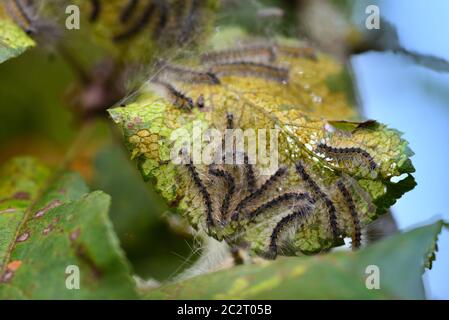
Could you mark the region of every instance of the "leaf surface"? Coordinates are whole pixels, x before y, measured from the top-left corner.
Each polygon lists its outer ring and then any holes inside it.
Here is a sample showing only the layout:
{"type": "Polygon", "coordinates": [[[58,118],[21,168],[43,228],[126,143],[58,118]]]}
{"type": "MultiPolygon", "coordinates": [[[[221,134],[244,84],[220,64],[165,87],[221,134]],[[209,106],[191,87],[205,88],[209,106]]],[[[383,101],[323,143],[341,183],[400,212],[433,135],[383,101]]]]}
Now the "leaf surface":
{"type": "Polygon", "coordinates": [[[24,52],[28,49],[35,46],[34,40],[27,36],[25,32],[12,20],[6,14],[3,4],[0,7],[0,63],[4,62],[7,60],[18,56],[24,52]]]}
{"type": "Polygon", "coordinates": [[[337,252],[319,256],[282,258],[273,262],[266,262],[261,265],[253,265],[238,267],[205,275],[199,276],[183,282],[167,285],[144,294],[145,299],[425,299],[422,278],[425,266],[433,259],[437,237],[445,223],[439,220],[438,222],[401,234],[396,235],[355,253],[347,252],[337,252]],[[379,289],[367,289],[366,284],[368,277],[373,275],[372,271],[367,272],[369,266],[377,266],[379,271],[379,289]]]}
{"type": "Polygon", "coordinates": [[[0,169],[0,230],[0,297],[7,299],[56,299],[135,298],[133,282],[129,274],[129,269],[112,228],[108,215],[110,200],[109,196],[99,191],[88,193],[88,188],[77,174],[65,173],[55,179],[50,170],[30,158],[18,158],[7,163],[0,169]],[[69,266],[79,267],[80,289],[68,290],[66,283],[73,271],[67,271],[69,266]]]}

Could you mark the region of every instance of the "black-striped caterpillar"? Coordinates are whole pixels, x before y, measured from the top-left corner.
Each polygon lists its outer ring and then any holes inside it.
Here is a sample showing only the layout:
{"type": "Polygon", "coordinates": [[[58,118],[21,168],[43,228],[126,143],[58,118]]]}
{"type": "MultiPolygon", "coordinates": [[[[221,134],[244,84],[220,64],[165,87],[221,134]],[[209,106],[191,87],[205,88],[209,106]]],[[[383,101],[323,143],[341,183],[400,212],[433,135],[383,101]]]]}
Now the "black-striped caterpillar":
{"type": "Polygon", "coordinates": [[[221,63],[212,65],[210,69],[211,71],[219,76],[231,76],[252,77],[261,78],[278,82],[283,83],[287,83],[289,79],[289,70],[285,68],[275,66],[266,64],[251,62],[231,62],[227,63],[221,63]]]}
{"type": "Polygon", "coordinates": [[[324,154],[328,157],[336,159],[338,161],[355,162],[355,165],[366,165],[370,170],[374,170],[378,167],[372,156],[366,151],[360,148],[356,147],[343,148],[339,148],[328,146],[322,143],[317,146],[317,151],[324,154]]]}
{"type": "MultiPolygon", "coordinates": [[[[239,243],[240,234],[251,228],[257,229],[267,221],[273,221],[270,231],[263,231],[260,236],[266,233],[265,247],[260,254],[274,259],[280,251],[279,246],[286,241],[293,241],[283,234],[292,228],[297,231],[307,227],[309,220],[320,221],[323,214],[326,218],[329,226],[325,227],[336,241],[347,234],[351,235],[353,248],[359,248],[361,237],[361,226],[359,214],[350,191],[341,179],[335,181],[335,189],[339,190],[340,197],[333,193],[327,193],[307,171],[306,165],[299,160],[292,169],[287,166],[282,166],[266,179],[257,175],[256,171],[252,172],[253,176],[247,174],[246,164],[239,165],[235,164],[231,165],[212,166],[195,165],[190,161],[187,165],[192,180],[202,198],[206,224],[209,230],[219,236],[222,229],[226,231],[224,237],[232,243],[239,243]],[[338,228],[338,220],[349,211],[351,217],[352,225],[351,229],[338,228]],[[300,183],[292,185],[284,190],[280,187],[293,176],[298,177],[300,183]],[[220,179],[224,189],[217,186],[216,178],[220,179]],[[235,229],[228,235],[230,225],[235,229]],[[338,209],[333,201],[339,201],[338,209]],[[220,204],[214,209],[214,201],[220,204]],[[204,176],[205,180],[200,177],[204,176]]],[[[234,127],[232,114],[226,113],[226,128],[234,127]]]]}
{"type": "Polygon", "coordinates": [[[111,0],[89,0],[89,7],[88,22],[98,24],[104,23],[111,24],[110,29],[114,30],[111,36],[112,40],[117,43],[123,43],[133,40],[138,37],[142,37],[147,36],[149,40],[153,40],[168,46],[182,46],[195,40],[199,33],[211,18],[209,16],[210,6],[207,1],[195,0],[129,0],[125,1],[111,0]],[[110,17],[112,10],[113,7],[115,17],[110,17]]]}

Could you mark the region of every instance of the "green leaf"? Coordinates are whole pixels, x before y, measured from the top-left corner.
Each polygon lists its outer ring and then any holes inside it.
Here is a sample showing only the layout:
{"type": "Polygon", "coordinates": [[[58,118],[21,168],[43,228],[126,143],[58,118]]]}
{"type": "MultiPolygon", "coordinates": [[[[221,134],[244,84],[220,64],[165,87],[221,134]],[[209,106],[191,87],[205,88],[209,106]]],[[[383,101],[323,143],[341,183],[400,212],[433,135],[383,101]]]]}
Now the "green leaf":
{"type": "Polygon", "coordinates": [[[27,36],[25,32],[16,24],[8,17],[4,11],[3,6],[0,5],[0,63],[12,58],[17,57],[28,49],[35,46],[34,40],[27,36]]]}
{"type": "Polygon", "coordinates": [[[86,185],[77,174],[64,173],[55,177],[49,169],[29,158],[18,158],[7,163],[0,170],[0,255],[0,297],[4,299],[47,299],[54,298],[67,299],[114,298],[135,298],[133,281],[108,217],[110,197],[99,191],[89,193],[86,185]],[[68,290],[66,286],[66,268],[72,265],[79,267],[80,273],[80,290],[68,290]]]}
{"type": "Polygon", "coordinates": [[[445,222],[439,222],[388,238],[358,252],[338,252],[319,256],[296,258],[282,258],[277,261],[239,267],[200,276],[181,282],[167,285],[144,294],[144,298],[149,299],[307,299],[425,299],[422,277],[425,267],[432,258],[435,249],[437,237],[445,222]],[[373,265],[379,268],[380,289],[366,289],[366,279],[370,275],[366,273],[367,267],[373,265]]]}

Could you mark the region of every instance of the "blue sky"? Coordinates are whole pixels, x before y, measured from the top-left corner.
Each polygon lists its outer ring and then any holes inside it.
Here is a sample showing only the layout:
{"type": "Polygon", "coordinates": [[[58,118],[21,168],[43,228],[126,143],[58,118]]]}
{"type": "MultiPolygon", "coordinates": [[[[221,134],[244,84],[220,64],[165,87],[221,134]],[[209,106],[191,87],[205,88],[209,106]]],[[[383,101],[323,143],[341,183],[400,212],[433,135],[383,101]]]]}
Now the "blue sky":
{"type": "MultiPolygon", "coordinates": [[[[401,229],[405,230],[443,218],[449,221],[448,189],[445,184],[449,181],[449,171],[446,167],[449,161],[449,73],[439,73],[414,64],[403,57],[390,53],[369,53],[352,58],[352,63],[357,79],[357,85],[366,117],[376,119],[402,131],[416,154],[412,159],[417,170],[415,177],[419,186],[404,196],[393,208],[393,213],[401,229]]],[[[396,25],[402,46],[410,50],[435,55],[449,60],[449,0],[381,0],[376,1],[380,7],[382,17],[396,25]]],[[[439,250],[433,269],[425,273],[426,290],[429,298],[449,299],[449,232],[445,231],[439,238],[439,250]]],[[[354,16],[364,15],[364,6],[359,5],[355,9],[354,16]]]]}

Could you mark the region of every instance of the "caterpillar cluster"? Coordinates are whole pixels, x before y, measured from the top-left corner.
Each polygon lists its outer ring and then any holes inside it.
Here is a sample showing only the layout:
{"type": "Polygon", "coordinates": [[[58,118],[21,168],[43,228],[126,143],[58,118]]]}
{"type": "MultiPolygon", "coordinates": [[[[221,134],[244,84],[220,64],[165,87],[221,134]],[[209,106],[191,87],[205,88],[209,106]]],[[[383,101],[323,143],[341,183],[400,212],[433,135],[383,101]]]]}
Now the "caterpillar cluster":
{"type": "MultiPolygon", "coordinates": [[[[200,197],[204,214],[204,219],[207,229],[216,235],[222,230],[233,230],[223,237],[232,245],[238,245],[242,235],[245,242],[244,233],[253,228],[257,228],[258,224],[274,221],[270,233],[264,241],[265,247],[261,254],[268,258],[274,258],[281,252],[280,248],[291,240],[288,236],[293,229],[295,235],[300,230],[307,227],[310,220],[318,216],[327,215],[327,225],[324,229],[329,230],[329,234],[336,240],[347,235],[351,236],[353,249],[360,247],[362,222],[364,213],[359,209],[353,194],[357,192],[347,182],[348,177],[341,177],[335,180],[332,186],[332,190],[328,191],[321,186],[319,181],[309,172],[305,163],[298,161],[293,168],[286,166],[281,166],[271,176],[264,178],[258,175],[257,167],[245,162],[241,165],[233,164],[194,165],[190,160],[186,165],[188,174],[200,197]],[[293,175],[301,182],[285,187],[286,181],[290,181],[293,175]],[[350,229],[342,220],[351,220],[350,229]],[[252,174],[248,175],[248,165],[251,169],[252,174]]],[[[228,113],[226,117],[226,127],[229,128],[232,124],[233,115],[228,113]]]]}
{"type": "Polygon", "coordinates": [[[200,66],[194,69],[169,63],[165,61],[159,61],[157,64],[158,73],[150,81],[158,86],[162,84],[165,86],[165,93],[164,97],[171,101],[174,106],[184,110],[190,110],[195,106],[202,109],[205,105],[204,96],[200,94],[196,97],[189,97],[187,93],[183,92],[183,88],[187,86],[191,87],[208,86],[222,86],[225,77],[235,77],[258,78],[267,81],[272,81],[282,84],[288,84],[290,76],[290,72],[289,68],[279,65],[279,61],[284,57],[304,57],[313,60],[315,56],[313,49],[302,47],[287,46],[276,44],[261,44],[230,50],[226,50],[210,52],[202,54],[200,58],[200,66]]]}
{"type": "Polygon", "coordinates": [[[89,0],[90,7],[89,12],[89,22],[93,24],[101,22],[102,16],[108,14],[106,6],[113,5],[117,7],[116,17],[114,22],[120,31],[118,31],[112,36],[112,40],[117,43],[127,42],[142,34],[147,34],[150,39],[163,42],[172,45],[183,45],[191,42],[206,22],[207,17],[207,1],[197,0],[125,0],[116,2],[108,0],[89,0]]]}
{"type": "MultiPolygon", "coordinates": [[[[261,167],[252,163],[245,152],[238,154],[235,148],[228,150],[223,137],[219,154],[223,161],[210,165],[196,164],[191,161],[179,168],[179,177],[184,180],[181,207],[194,225],[208,231],[209,235],[221,240],[225,240],[232,246],[245,247],[265,257],[272,258],[285,253],[287,246],[307,252],[315,252],[341,243],[344,237],[352,237],[352,248],[359,248],[361,240],[360,230],[370,219],[374,210],[369,197],[351,183],[351,178],[338,171],[330,173],[325,182],[304,154],[293,157],[294,162],[282,163],[268,176],[261,175],[261,167]],[[243,160],[241,164],[234,164],[237,159],[243,160]],[[229,155],[233,161],[228,163],[229,155]]],[[[150,88],[156,88],[150,93],[159,95],[173,107],[179,109],[184,119],[197,119],[198,111],[204,113],[214,129],[235,129],[236,123],[248,126],[242,118],[242,105],[230,99],[224,104],[221,99],[213,100],[213,95],[227,94],[236,88],[238,102],[240,86],[253,82],[263,88],[265,84],[276,90],[291,90],[298,82],[294,74],[295,63],[306,63],[312,65],[317,61],[314,50],[306,47],[267,43],[241,47],[237,49],[208,52],[197,58],[179,64],[160,60],[157,64],[157,71],[150,80],[150,88]]],[[[368,152],[360,148],[339,149],[322,144],[310,152],[323,153],[329,158],[331,151],[335,159],[357,158],[369,170],[377,168],[368,152]]]]}

